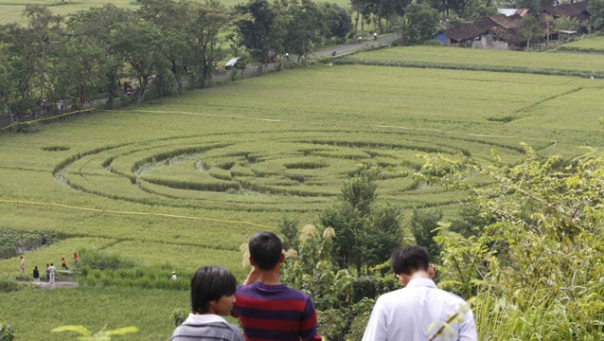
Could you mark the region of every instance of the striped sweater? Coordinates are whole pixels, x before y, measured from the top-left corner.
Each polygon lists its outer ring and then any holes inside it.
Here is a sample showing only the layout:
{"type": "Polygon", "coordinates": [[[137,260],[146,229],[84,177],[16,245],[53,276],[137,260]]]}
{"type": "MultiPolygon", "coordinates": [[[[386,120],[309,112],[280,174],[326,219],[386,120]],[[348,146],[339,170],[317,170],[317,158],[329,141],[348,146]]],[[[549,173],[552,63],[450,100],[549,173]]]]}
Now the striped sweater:
{"type": "Polygon", "coordinates": [[[235,296],[236,300],[234,304],[233,315],[239,318],[247,341],[295,341],[306,340],[321,341],[316,329],[317,319],[313,301],[307,294],[291,289],[284,285],[267,285],[258,282],[250,285],[238,287],[235,296]]]}

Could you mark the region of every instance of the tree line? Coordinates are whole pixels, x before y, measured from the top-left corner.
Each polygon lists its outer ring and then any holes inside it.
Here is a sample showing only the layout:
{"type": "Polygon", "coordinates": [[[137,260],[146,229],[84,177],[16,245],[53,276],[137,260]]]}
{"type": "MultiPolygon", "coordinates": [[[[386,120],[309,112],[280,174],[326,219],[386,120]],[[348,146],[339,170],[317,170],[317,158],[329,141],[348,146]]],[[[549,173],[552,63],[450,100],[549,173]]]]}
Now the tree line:
{"type": "Polygon", "coordinates": [[[111,4],[78,12],[68,17],[54,15],[46,6],[28,5],[24,12],[28,20],[27,25],[11,24],[0,26],[0,110],[13,115],[28,113],[35,115],[61,109],[64,102],[75,109],[94,98],[107,97],[109,106],[117,106],[125,102],[143,102],[146,96],[160,97],[177,94],[183,90],[183,81],[187,80],[192,88],[210,87],[219,62],[232,55],[240,57],[237,66],[243,68],[250,59],[260,64],[268,63],[269,53],[288,53],[302,57],[318,46],[345,40],[353,25],[348,11],[335,4],[326,3],[318,4],[309,0],[286,0],[270,3],[266,0],[254,0],[229,9],[216,0],[210,0],[203,3],[185,0],[139,0],[141,7],[136,11],[119,8],[111,4]],[[125,98],[128,87],[123,81],[137,83],[138,89],[125,98]]]}

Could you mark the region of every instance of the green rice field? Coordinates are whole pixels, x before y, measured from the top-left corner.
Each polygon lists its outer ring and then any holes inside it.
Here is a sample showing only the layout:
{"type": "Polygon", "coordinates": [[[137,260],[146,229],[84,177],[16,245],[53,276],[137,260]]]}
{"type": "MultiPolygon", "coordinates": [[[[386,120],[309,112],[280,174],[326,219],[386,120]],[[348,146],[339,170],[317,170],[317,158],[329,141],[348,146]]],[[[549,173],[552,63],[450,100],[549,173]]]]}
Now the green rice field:
{"type": "Polygon", "coordinates": [[[559,50],[568,51],[591,52],[600,52],[604,53],[604,36],[597,36],[595,37],[588,37],[581,40],[572,42],[568,44],[565,44],[559,47],[559,50]]]}
{"type": "MultiPolygon", "coordinates": [[[[245,276],[239,248],[255,231],[274,230],[283,217],[298,219],[301,224],[316,223],[319,211],[333,204],[343,183],[363,164],[373,164],[382,170],[377,182],[379,199],[399,206],[407,216],[415,208],[441,208],[447,220],[457,217],[459,194],[418,182],[413,174],[421,169],[424,155],[441,155],[454,159],[470,158],[489,164],[493,148],[497,150],[503,162],[513,164],[523,157],[522,141],[528,143],[542,155],[559,154],[569,159],[587,152],[583,147],[602,148],[604,142],[598,121],[604,104],[604,81],[570,77],[510,73],[356,65],[318,65],[250,79],[116,111],[101,111],[34,128],[32,133],[0,133],[0,228],[58,233],[62,238],[49,246],[25,254],[28,270],[52,261],[56,264],[82,247],[103,250],[150,267],[169,266],[178,271],[192,271],[202,265],[217,264],[229,268],[241,281],[245,276]]],[[[172,332],[169,316],[174,308],[187,307],[188,292],[150,289],[80,287],[50,291],[23,290],[12,294],[0,294],[0,316],[9,316],[20,340],[41,340],[52,327],[65,324],[83,324],[97,330],[106,322],[111,329],[135,324],[144,331],[131,340],[164,339],[172,332]],[[37,325],[25,316],[39,316],[37,325]]],[[[563,69],[593,67],[598,63],[585,56],[505,52],[419,47],[387,49],[353,56],[376,61],[416,59],[425,61],[501,65],[536,65],[537,60],[557,59],[549,65],[563,69]]],[[[0,274],[16,275],[19,271],[18,257],[0,260],[0,274]]],[[[66,340],[53,335],[49,340],[66,340]]]]}
{"type": "Polygon", "coordinates": [[[392,63],[413,63],[422,64],[427,66],[434,65],[467,66],[471,67],[510,68],[541,70],[566,71],[578,71],[590,73],[604,73],[604,63],[601,56],[587,55],[580,56],[542,52],[543,53],[533,53],[513,51],[507,51],[442,47],[424,46],[414,46],[412,47],[401,47],[385,49],[377,51],[356,54],[346,59],[358,61],[392,63]]]}

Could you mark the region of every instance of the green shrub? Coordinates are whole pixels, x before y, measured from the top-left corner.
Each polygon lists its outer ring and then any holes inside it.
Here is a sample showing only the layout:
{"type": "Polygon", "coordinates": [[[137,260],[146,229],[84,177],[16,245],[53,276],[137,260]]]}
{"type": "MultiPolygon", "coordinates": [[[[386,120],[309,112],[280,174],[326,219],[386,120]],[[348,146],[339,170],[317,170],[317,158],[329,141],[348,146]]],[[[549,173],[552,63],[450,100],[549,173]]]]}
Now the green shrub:
{"type": "Polygon", "coordinates": [[[12,277],[4,276],[0,276],[0,292],[6,293],[18,291],[19,289],[19,284],[16,278],[12,277]]]}

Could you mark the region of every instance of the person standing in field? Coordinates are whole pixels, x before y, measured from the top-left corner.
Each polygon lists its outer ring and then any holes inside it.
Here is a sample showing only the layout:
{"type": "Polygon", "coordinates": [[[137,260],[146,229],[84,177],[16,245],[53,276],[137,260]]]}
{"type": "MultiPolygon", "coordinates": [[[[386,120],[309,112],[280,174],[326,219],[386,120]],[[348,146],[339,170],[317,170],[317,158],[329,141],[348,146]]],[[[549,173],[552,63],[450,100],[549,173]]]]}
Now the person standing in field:
{"type": "Polygon", "coordinates": [[[25,260],[23,256],[21,256],[20,259],[20,275],[23,276],[25,272],[25,260]]]}
{"type": "Polygon", "coordinates": [[[68,266],[67,268],[67,263],[65,259],[66,258],[62,258],[61,262],[62,264],[62,269],[69,270],[68,266]]]}
{"type": "Polygon", "coordinates": [[[174,270],[172,273],[172,280],[177,280],[176,272],[174,270]]]}
{"type": "Polygon", "coordinates": [[[435,340],[444,341],[474,341],[478,340],[473,314],[463,299],[451,293],[438,289],[432,279],[435,274],[434,269],[429,263],[429,255],[426,248],[419,246],[411,246],[394,251],[391,259],[393,271],[401,284],[404,288],[382,295],[376,302],[363,337],[362,341],[379,341],[394,340],[417,341],[435,340]]]}
{"type": "Polygon", "coordinates": [[[191,281],[191,294],[190,292],[192,310],[187,319],[179,326],[175,329],[170,341],[192,341],[196,340],[203,341],[245,341],[238,327],[227,322],[222,316],[227,316],[231,313],[235,299],[235,294],[237,283],[235,278],[232,273],[221,267],[214,266],[210,267],[203,267],[198,270],[191,281]]]}
{"type": "Polygon", "coordinates": [[[78,266],[78,257],[77,253],[74,253],[73,260],[74,258],[74,264],[77,269],[78,266]]]}
{"type": "Polygon", "coordinates": [[[237,287],[233,312],[233,317],[238,317],[243,327],[246,340],[250,341],[259,340],[292,341],[309,340],[318,341],[322,339],[317,330],[317,318],[313,301],[307,294],[292,289],[280,283],[280,266],[284,260],[283,247],[281,241],[274,233],[266,232],[260,232],[253,236],[249,243],[250,261],[253,268],[242,286],[237,287]]]}
{"type": "Polygon", "coordinates": [[[50,266],[48,263],[46,266],[46,282],[49,282],[50,280],[50,266]]]}
{"type": "Polygon", "coordinates": [[[49,268],[50,282],[51,286],[53,284],[55,284],[55,280],[56,268],[55,268],[53,263],[51,263],[49,268]]]}
{"type": "Polygon", "coordinates": [[[34,284],[35,283],[39,283],[40,281],[39,277],[40,277],[38,268],[36,265],[33,271],[34,284]]]}

